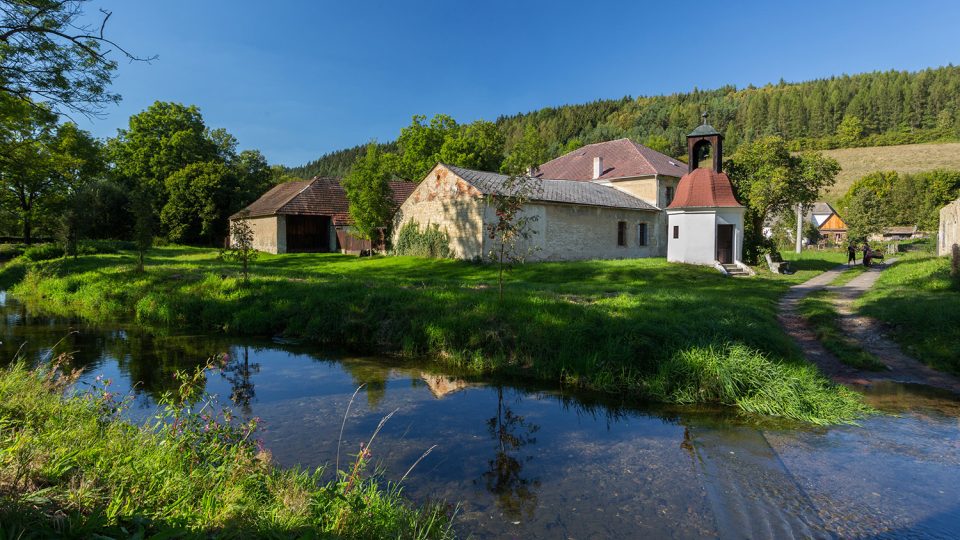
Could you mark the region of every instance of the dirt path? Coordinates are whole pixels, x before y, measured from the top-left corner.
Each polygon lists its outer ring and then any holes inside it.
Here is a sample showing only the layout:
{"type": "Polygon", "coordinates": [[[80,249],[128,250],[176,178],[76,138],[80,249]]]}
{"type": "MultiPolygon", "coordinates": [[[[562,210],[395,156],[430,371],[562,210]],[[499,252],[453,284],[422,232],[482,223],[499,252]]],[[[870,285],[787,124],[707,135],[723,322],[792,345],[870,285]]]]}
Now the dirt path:
{"type": "Polygon", "coordinates": [[[853,302],[867,291],[878,280],[881,270],[896,261],[892,258],[885,266],[872,267],[843,286],[831,287],[827,285],[847,268],[843,265],[819,275],[801,284],[795,285],[782,297],[778,307],[778,318],[787,333],[797,341],[808,360],[816,364],[826,375],[839,382],[850,385],[869,385],[876,381],[891,381],[921,384],[948,390],[960,395],[960,379],[933,369],[904,354],[896,344],[886,336],[881,324],[872,318],[857,314],[853,308],[853,302]],[[841,316],[839,322],[842,331],[859,343],[861,347],[888,366],[888,370],[878,372],[864,371],[843,364],[818,341],[814,333],[799,314],[798,305],[800,300],[809,294],[825,288],[838,294],[837,309],[841,316]]]}

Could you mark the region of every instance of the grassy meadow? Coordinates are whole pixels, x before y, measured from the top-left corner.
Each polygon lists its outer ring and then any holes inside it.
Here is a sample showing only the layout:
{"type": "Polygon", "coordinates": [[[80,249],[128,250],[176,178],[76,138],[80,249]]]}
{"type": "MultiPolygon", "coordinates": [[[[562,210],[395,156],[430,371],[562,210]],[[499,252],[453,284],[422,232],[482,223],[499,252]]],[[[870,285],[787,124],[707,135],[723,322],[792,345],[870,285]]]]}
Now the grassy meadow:
{"type": "Polygon", "coordinates": [[[104,254],[36,263],[11,263],[0,275],[16,296],[38,308],[53,313],[76,314],[95,321],[132,319],[152,327],[189,327],[205,331],[247,335],[283,335],[365,354],[393,354],[412,357],[424,356],[477,375],[495,375],[547,381],[607,392],[621,392],[667,401],[690,401],[690,395],[755,411],[764,407],[746,406],[746,399],[764,392],[762,379],[750,380],[735,365],[746,349],[783,378],[802,381],[809,391],[767,396],[768,408],[780,415],[817,422],[847,421],[859,413],[859,401],[845,394],[847,407],[832,412],[819,409],[816,400],[831,400],[840,389],[819,385],[817,373],[801,359],[799,350],[779,326],[775,316],[777,300],[787,287],[841,263],[845,255],[838,252],[806,252],[793,258],[797,273],[787,277],[764,272],[752,279],[728,279],[711,268],[670,264],[663,259],[539,263],[518,266],[509,273],[503,301],[497,301],[496,267],[459,261],[400,257],[360,258],[335,254],[261,255],[247,284],[238,276],[237,267],[218,262],[216,250],[167,246],[151,251],[144,274],[135,271],[131,253],[104,254]],[[683,386],[696,379],[704,354],[712,359],[709,369],[725,371],[732,381],[723,395],[683,386]]]}
{"type": "Polygon", "coordinates": [[[914,173],[938,169],[960,169],[960,143],[956,142],[943,143],[913,144],[904,145],[837,149],[820,151],[825,155],[836,159],[842,167],[834,185],[828,189],[824,195],[825,200],[835,205],[857,179],[876,171],[896,171],[900,173],[914,173]]]}
{"type": "Polygon", "coordinates": [[[106,381],[94,391],[83,394],[70,393],[71,378],[47,366],[32,371],[18,363],[0,372],[0,538],[451,538],[447,509],[436,506],[415,509],[402,499],[399,486],[380,487],[365,469],[370,459],[365,453],[333,479],[321,469],[310,471],[277,468],[253,440],[256,426],[239,424],[220,408],[203,406],[206,398],[198,394],[204,371],[177,374],[182,383],[180,391],[161,402],[155,421],[139,427],[121,419],[120,411],[129,404],[111,395],[106,381]]]}
{"type": "Polygon", "coordinates": [[[873,317],[887,324],[892,338],[898,342],[906,353],[938,369],[960,375],[960,289],[950,278],[950,257],[938,257],[923,248],[904,254],[898,262],[883,272],[874,287],[857,301],[856,305],[860,312],[873,317]]]}

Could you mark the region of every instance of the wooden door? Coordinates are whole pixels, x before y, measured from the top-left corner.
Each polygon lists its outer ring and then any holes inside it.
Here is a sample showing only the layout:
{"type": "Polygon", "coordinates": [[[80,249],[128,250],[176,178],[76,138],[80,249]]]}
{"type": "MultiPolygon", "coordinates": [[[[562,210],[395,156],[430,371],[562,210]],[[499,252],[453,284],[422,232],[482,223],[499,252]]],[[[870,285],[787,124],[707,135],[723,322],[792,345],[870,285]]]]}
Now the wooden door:
{"type": "Polygon", "coordinates": [[[733,264],[733,258],[734,226],[722,224],[717,226],[717,260],[723,264],[733,264]]]}

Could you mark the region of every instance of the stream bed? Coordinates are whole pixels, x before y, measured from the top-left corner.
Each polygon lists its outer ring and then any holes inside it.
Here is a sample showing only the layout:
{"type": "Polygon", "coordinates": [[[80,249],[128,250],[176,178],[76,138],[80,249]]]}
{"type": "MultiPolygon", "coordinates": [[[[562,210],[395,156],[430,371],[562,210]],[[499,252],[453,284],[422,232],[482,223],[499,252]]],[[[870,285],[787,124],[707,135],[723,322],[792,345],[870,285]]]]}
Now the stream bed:
{"type": "Polygon", "coordinates": [[[134,395],[131,417],[151,416],[157,396],[174,386],[173,371],[202,365],[209,356],[227,353],[225,368],[207,373],[207,389],[242,416],[262,419],[261,440],[280,466],[312,468],[335,463],[339,451],[343,468],[386,415],[396,411],[377,436],[371,451],[386,480],[397,481],[429,448],[434,447],[402,483],[405,495],[417,503],[440,499],[457,505],[455,528],[463,538],[603,538],[608,537],[717,538],[960,538],[960,403],[952,396],[922,387],[889,383],[867,389],[867,399],[884,414],[866,418],[857,426],[817,427],[790,422],[746,417],[726,408],[674,407],[639,403],[552,387],[465,378],[429,365],[384,358],[349,358],[297,343],[201,335],[155,335],[131,325],[95,326],[76,320],[33,314],[22,304],[0,292],[0,365],[19,355],[37,361],[59,352],[73,352],[72,367],[82,368],[81,388],[101,375],[112,380],[111,390],[134,395]]]}

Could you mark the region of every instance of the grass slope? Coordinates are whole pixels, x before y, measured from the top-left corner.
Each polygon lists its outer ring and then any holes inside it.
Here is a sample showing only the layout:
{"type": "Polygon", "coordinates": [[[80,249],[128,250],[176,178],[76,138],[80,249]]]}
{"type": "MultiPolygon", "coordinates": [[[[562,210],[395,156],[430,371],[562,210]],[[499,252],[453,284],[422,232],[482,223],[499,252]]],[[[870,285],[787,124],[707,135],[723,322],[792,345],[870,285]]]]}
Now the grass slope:
{"type": "MultiPolygon", "coordinates": [[[[235,277],[236,269],[218,262],[214,250],[173,247],[156,249],[147,260],[148,272],[135,273],[131,255],[111,254],[38,264],[12,291],[45,310],[102,320],[132,317],[146,325],[192,327],[210,331],[252,335],[288,335],[364,353],[394,353],[412,356],[424,355],[477,374],[498,374],[550,381],[610,392],[626,392],[670,401],[674,391],[657,391],[651,383],[666,363],[692,351],[713,351],[717,365],[729,364],[743,345],[787,377],[817,377],[815,372],[794,371],[793,367],[806,365],[794,343],[782,331],[775,317],[776,301],[789,285],[832,267],[844,257],[839,253],[804,254],[795,264],[800,271],[791,276],[762,275],[753,279],[727,279],[711,268],[670,264],[661,259],[523,264],[510,273],[503,303],[497,301],[495,267],[456,261],[403,257],[359,258],[333,254],[298,254],[261,257],[248,284],[235,277]]],[[[853,418],[856,402],[834,415],[811,416],[809,405],[787,406],[782,415],[818,422],[853,418]]],[[[746,381],[735,388],[741,393],[711,400],[735,405],[763,390],[746,381]]],[[[25,272],[8,267],[0,281],[25,272]]],[[[823,393],[800,395],[803,400],[826,399],[823,393]]]]}
{"type": "Polygon", "coordinates": [[[824,195],[825,199],[834,204],[845,194],[854,181],[870,173],[877,171],[895,171],[903,173],[914,173],[942,168],[951,169],[960,169],[960,142],[914,144],[904,145],[838,149],[820,151],[825,155],[836,159],[842,167],[835,184],[824,195]]]}
{"type": "MultiPolygon", "coordinates": [[[[19,364],[0,372],[0,538],[449,538],[448,519],[440,508],[414,510],[405,504],[395,486],[386,492],[359,473],[364,463],[333,481],[321,481],[322,470],[311,472],[275,468],[258,450],[243,427],[215,418],[201,410],[201,401],[171,402],[159,409],[157,423],[140,428],[119,419],[116,401],[102,388],[100,393],[63,397],[70,381],[47,369],[31,371],[19,364]]],[[[184,380],[202,377],[202,370],[184,380]]]]}
{"type": "Polygon", "coordinates": [[[856,304],[861,313],[878,319],[888,324],[891,330],[891,337],[901,345],[906,353],[936,368],[960,375],[960,290],[953,286],[949,274],[950,261],[948,257],[937,257],[930,253],[917,251],[906,254],[895,264],[883,272],[875,284],[856,304]]]}

